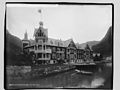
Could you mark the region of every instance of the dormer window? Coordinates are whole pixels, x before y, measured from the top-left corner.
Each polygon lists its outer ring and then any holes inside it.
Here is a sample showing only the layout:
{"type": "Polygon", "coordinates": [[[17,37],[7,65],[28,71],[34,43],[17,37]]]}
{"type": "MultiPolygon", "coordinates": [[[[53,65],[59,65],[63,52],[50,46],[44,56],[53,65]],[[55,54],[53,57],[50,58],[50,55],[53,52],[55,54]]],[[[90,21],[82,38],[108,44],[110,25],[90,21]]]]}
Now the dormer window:
{"type": "Polygon", "coordinates": [[[40,29],[37,34],[38,37],[44,36],[44,34],[40,29]]]}
{"type": "Polygon", "coordinates": [[[40,33],[42,32],[38,32],[38,36],[40,36],[40,33]]]}
{"type": "Polygon", "coordinates": [[[51,39],[50,43],[53,44],[53,41],[51,39]]]}

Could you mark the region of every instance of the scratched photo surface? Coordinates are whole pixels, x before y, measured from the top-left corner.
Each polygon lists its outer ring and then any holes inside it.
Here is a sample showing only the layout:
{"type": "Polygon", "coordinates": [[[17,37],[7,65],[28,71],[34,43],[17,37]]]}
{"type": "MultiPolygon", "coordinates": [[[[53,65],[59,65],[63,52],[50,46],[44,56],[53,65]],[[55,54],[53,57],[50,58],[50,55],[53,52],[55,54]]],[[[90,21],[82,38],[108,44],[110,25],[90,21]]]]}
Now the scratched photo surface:
{"type": "Polygon", "coordinates": [[[66,89],[73,88],[95,90],[105,89],[110,90],[113,88],[113,29],[113,4],[108,4],[104,5],[104,4],[72,4],[66,3],[62,4],[58,3],[51,4],[45,3],[44,4],[38,3],[6,3],[5,28],[5,88],[8,89],[43,89],[47,88],[52,89],[50,88],[62,89],[62,88],[66,89]]]}

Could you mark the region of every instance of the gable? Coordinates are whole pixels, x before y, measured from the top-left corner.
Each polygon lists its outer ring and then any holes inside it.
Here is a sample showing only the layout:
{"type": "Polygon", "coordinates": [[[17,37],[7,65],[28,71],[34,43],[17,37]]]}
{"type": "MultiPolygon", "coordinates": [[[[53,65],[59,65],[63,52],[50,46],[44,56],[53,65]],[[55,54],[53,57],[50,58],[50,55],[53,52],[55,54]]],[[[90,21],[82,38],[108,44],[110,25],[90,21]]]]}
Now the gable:
{"type": "Polygon", "coordinates": [[[47,37],[48,35],[47,29],[40,27],[37,29],[35,29],[34,34],[35,37],[39,36],[40,37],[47,37]]]}
{"type": "Polygon", "coordinates": [[[74,42],[73,41],[73,40],[69,43],[68,47],[76,48],[76,46],[74,42]]]}
{"type": "Polygon", "coordinates": [[[88,44],[86,44],[85,50],[87,50],[91,51],[91,50],[88,44]]]}

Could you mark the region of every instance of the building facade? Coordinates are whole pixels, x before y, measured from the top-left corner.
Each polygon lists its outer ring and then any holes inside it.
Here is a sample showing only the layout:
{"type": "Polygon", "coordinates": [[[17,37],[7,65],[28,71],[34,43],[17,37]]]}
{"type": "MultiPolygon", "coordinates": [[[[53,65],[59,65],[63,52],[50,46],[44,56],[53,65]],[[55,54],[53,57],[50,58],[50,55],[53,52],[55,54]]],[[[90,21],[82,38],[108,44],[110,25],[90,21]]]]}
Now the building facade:
{"type": "Polygon", "coordinates": [[[67,40],[65,41],[54,39],[48,38],[48,31],[47,29],[43,27],[43,22],[40,22],[39,24],[39,28],[36,28],[34,32],[34,35],[35,39],[33,40],[28,40],[27,33],[27,32],[25,33],[24,38],[22,41],[23,43],[23,51],[28,53],[32,53],[32,55],[34,59],[33,58],[33,63],[38,64],[46,64],[63,63],[80,63],[86,61],[90,61],[92,57],[92,51],[89,46],[88,43],[85,48],[86,49],[82,49],[77,46],[72,39],[67,40]]]}

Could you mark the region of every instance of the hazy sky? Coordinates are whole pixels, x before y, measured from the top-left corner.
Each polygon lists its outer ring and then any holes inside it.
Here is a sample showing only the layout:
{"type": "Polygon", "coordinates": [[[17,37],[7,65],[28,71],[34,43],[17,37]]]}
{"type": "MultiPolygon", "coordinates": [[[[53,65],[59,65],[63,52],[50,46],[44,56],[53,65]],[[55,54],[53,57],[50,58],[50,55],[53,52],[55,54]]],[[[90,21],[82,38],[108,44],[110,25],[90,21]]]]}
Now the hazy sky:
{"type": "Polygon", "coordinates": [[[28,35],[29,40],[30,38],[33,39],[34,28],[38,28],[40,20],[42,20],[44,23],[44,27],[48,29],[48,37],[50,38],[66,40],[72,38],[76,44],[77,42],[82,43],[89,41],[97,40],[101,40],[104,36],[106,33],[108,29],[112,24],[112,6],[110,5],[80,5],[76,6],[66,5],[38,5],[40,4],[34,5],[17,5],[13,4],[15,5],[8,5],[7,8],[7,28],[11,34],[12,34],[22,39],[24,38],[24,34],[27,29],[28,35]],[[41,14],[37,11],[40,9],[42,10],[41,14]]]}

